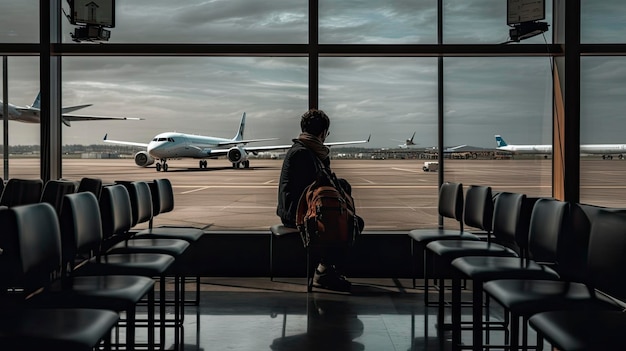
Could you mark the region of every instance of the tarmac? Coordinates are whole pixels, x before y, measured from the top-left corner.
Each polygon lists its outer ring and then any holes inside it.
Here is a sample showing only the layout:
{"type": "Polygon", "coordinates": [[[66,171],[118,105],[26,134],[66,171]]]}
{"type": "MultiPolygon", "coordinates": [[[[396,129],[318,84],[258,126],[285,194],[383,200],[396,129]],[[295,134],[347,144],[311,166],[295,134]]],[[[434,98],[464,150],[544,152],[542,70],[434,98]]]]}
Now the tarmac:
{"type": "MultiPolygon", "coordinates": [[[[62,178],[77,181],[84,177],[100,177],[106,184],[120,180],[139,180],[150,181],[157,178],[169,178],[175,190],[175,210],[155,217],[155,224],[192,225],[210,231],[265,231],[280,220],[275,214],[278,180],[282,163],[281,159],[251,159],[249,169],[234,169],[226,159],[208,160],[208,168],[199,170],[197,160],[168,160],[169,172],[156,172],[154,165],[147,168],[136,167],[132,159],[63,159],[62,178]]],[[[334,172],[351,183],[358,213],[366,222],[366,231],[401,231],[432,226],[437,223],[438,172],[423,172],[424,160],[406,159],[368,160],[333,159],[332,166],[334,172]]],[[[551,175],[552,159],[537,159],[517,160],[445,160],[445,180],[463,183],[465,187],[472,184],[491,185],[494,191],[507,191],[525,193],[530,196],[551,196],[551,175]]],[[[626,207],[626,185],[623,180],[626,173],[626,160],[581,159],[581,202],[605,206],[626,207]]],[[[11,158],[9,164],[9,178],[39,178],[39,160],[35,158],[11,158]]]]}

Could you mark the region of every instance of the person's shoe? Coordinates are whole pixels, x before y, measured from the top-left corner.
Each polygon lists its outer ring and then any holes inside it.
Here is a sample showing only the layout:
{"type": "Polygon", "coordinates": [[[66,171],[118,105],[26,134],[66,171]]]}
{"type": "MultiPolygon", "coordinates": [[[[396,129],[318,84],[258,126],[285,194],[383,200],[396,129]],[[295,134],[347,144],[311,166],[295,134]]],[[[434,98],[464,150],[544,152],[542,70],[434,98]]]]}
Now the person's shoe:
{"type": "Polygon", "coordinates": [[[313,282],[313,286],[326,289],[331,290],[346,292],[350,292],[351,288],[351,284],[344,276],[337,273],[335,269],[327,268],[324,272],[320,272],[317,268],[315,271],[313,282]]]}

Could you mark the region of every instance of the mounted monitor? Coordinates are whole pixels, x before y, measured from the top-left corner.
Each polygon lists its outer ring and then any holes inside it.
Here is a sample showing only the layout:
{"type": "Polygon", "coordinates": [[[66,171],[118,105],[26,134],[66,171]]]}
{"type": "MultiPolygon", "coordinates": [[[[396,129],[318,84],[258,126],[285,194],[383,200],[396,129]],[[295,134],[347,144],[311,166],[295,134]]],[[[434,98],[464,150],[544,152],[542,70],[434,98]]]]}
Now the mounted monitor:
{"type": "Polygon", "coordinates": [[[507,25],[511,26],[522,23],[538,21],[545,19],[545,0],[507,0],[507,25]]]}
{"type": "Polygon", "coordinates": [[[112,28],[115,27],[115,0],[68,0],[70,8],[70,22],[74,25],[82,25],[104,27],[112,28]]]}

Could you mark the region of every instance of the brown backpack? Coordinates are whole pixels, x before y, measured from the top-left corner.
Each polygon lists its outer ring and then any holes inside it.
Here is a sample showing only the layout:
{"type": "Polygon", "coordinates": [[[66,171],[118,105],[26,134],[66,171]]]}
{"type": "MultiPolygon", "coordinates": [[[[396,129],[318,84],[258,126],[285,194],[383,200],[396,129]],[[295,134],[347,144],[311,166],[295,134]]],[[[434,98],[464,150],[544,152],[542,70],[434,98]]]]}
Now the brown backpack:
{"type": "Polygon", "coordinates": [[[299,229],[305,247],[313,246],[332,247],[347,247],[352,245],[359,231],[353,198],[342,187],[335,174],[325,167],[316,156],[317,179],[304,190],[299,200],[296,218],[296,224],[299,229]]]}

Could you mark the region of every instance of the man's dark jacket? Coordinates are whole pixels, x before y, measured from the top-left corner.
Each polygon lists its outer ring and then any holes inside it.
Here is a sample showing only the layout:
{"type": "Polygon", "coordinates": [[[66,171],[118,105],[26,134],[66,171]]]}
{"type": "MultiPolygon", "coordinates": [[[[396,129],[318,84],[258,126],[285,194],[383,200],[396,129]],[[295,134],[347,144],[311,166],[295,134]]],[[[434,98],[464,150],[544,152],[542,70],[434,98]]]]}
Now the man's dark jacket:
{"type": "MultiPolygon", "coordinates": [[[[290,227],[296,227],[295,221],[299,199],[305,188],[317,179],[315,154],[302,143],[294,139],[294,143],[285,155],[279,180],[278,195],[278,202],[276,214],[280,217],[283,224],[290,227]]],[[[328,168],[330,164],[330,158],[326,158],[323,162],[328,168]]]]}

